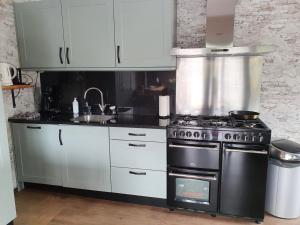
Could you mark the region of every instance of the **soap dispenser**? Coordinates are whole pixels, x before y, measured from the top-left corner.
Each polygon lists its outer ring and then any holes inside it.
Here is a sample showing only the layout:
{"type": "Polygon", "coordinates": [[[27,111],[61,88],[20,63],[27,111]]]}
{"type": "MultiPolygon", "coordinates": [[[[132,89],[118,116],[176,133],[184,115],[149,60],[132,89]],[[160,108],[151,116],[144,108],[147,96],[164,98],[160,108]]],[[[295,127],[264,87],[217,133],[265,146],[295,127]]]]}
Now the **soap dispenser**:
{"type": "Polygon", "coordinates": [[[73,114],[74,118],[78,117],[79,115],[79,104],[76,97],[75,99],[74,97],[74,100],[72,104],[73,108],[73,114]]]}

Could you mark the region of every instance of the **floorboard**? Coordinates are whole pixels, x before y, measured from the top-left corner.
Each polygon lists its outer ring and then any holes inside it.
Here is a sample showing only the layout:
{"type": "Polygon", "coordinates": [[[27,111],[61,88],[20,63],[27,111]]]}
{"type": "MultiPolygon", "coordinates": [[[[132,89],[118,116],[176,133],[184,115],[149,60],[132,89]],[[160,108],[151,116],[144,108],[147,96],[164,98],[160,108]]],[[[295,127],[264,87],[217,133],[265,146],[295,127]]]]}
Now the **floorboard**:
{"type": "MultiPolygon", "coordinates": [[[[90,198],[67,194],[58,193],[41,190],[29,189],[16,193],[17,217],[15,221],[15,225],[251,225],[255,225],[254,221],[218,216],[214,218],[207,214],[182,211],[169,212],[169,209],[147,206],[90,198]]],[[[294,220],[285,220],[266,215],[264,225],[300,225],[300,219],[294,220]]]]}

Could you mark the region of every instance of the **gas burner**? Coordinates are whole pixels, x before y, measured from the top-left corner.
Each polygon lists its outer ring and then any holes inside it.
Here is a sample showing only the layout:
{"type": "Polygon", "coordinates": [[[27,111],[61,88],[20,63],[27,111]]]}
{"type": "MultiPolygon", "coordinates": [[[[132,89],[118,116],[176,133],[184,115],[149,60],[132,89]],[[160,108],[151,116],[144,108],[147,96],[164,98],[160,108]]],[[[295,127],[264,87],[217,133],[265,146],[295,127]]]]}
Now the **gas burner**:
{"type": "Polygon", "coordinates": [[[198,124],[197,120],[193,120],[179,119],[181,120],[176,120],[174,123],[174,124],[184,126],[197,126],[198,124]]]}
{"type": "Polygon", "coordinates": [[[178,117],[173,123],[174,125],[183,126],[203,127],[230,127],[232,123],[230,117],[223,117],[211,116],[213,117],[206,116],[200,117],[186,116],[182,117],[178,117]]]}
{"type": "Polygon", "coordinates": [[[203,127],[226,127],[230,126],[230,121],[229,117],[204,117],[199,119],[199,124],[203,127]]]}
{"type": "Polygon", "coordinates": [[[173,123],[174,125],[185,126],[198,126],[198,122],[197,119],[198,119],[197,117],[187,116],[181,116],[177,118],[173,123]]]}
{"type": "Polygon", "coordinates": [[[240,128],[264,128],[262,124],[258,122],[252,121],[251,122],[245,121],[238,121],[234,123],[233,126],[233,127],[240,128]]]}
{"type": "Polygon", "coordinates": [[[270,141],[271,132],[269,128],[259,119],[253,120],[239,120],[229,116],[220,117],[214,116],[201,116],[197,117],[187,116],[179,116],[169,125],[168,130],[168,138],[187,140],[214,141],[219,141],[240,143],[263,144],[268,144],[270,141]]]}

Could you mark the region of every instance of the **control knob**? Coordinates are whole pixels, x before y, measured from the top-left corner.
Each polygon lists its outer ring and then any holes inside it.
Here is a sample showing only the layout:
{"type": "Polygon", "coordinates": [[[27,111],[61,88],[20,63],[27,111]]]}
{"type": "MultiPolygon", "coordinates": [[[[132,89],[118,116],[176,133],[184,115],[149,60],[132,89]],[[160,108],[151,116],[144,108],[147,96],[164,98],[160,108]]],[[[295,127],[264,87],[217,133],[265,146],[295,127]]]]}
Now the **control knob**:
{"type": "Polygon", "coordinates": [[[207,133],[202,133],[201,136],[203,139],[207,139],[208,136],[207,133]]]}
{"type": "Polygon", "coordinates": [[[259,142],[263,142],[264,141],[264,137],[262,136],[259,137],[259,142]]]}
{"type": "Polygon", "coordinates": [[[182,137],[186,136],[185,135],[185,132],[184,131],[180,131],[179,135],[182,137]]]}
{"type": "Polygon", "coordinates": [[[192,135],[193,134],[189,131],[187,131],[186,134],[187,137],[191,137],[192,135]]]}
{"type": "Polygon", "coordinates": [[[227,140],[231,139],[231,134],[227,133],[226,135],[225,133],[225,139],[227,140]]]}
{"type": "Polygon", "coordinates": [[[234,140],[239,140],[240,139],[240,135],[238,134],[234,134],[233,137],[234,140]]]}
{"type": "Polygon", "coordinates": [[[194,136],[195,138],[199,138],[200,137],[200,133],[198,132],[194,132],[194,136]]]}
{"type": "Polygon", "coordinates": [[[245,135],[243,135],[242,138],[244,141],[249,141],[250,140],[249,136],[245,135]]]}
{"type": "Polygon", "coordinates": [[[177,131],[173,131],[173,135],[175,138],[178,134],[178,132],[177,131]]]}

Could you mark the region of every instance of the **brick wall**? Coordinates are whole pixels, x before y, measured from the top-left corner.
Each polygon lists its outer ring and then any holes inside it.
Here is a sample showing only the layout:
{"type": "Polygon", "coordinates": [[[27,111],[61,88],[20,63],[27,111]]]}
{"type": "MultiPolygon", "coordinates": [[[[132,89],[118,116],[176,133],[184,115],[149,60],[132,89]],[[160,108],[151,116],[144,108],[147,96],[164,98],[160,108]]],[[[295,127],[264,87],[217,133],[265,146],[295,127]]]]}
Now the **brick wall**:
{"type": "MultiPolygon", "coordinates": [[[[18,67],[19,65],[16,37],[14,19],[13,8],[11,0],[0,0],[0,62],[4,62],[12,64],[18,67]]],[[[17,107],[15,110],[12,106],[12,101],[10,91],[3,91],[4,97],[5,112],[8,117],[21,112],[30,111],[34,111],[35,109],[33,90],[31,89],[21,90],[19,97],[16,98],[17,107]]],[[[8,130],[10,149],[12,149],[12,144],[10,130],[9,128],[8,130]]],[[[11,155],[12,161],[14,167],[13,155],[11,155]]],[[[18,93],[18,91],[15,92],[18,93]]]]}

